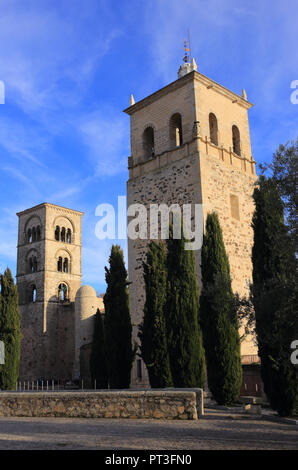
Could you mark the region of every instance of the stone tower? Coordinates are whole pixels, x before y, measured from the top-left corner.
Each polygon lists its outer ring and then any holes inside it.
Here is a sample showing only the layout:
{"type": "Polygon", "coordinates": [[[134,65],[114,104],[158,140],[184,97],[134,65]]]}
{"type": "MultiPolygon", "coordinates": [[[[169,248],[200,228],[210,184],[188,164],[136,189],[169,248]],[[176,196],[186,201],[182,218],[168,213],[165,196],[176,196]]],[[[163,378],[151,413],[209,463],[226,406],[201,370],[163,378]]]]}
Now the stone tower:
{"type": "Polygon", "coordinates": [[[21,357],[20,380],[35,380],[39,378],[49,379],[71,379],[73,374],[75,351],[75,310],[74,305],[76,294],[81,285],[81,218],[84,213],[47,203],[43,203],[17,214],[19,218],[17,268],[17,282],[19,294],[19,303],[21,315],[21,329],[23,337],[21,351],[21,357]]]}
{"type": "MultiPolygon", "coordinates": [[[[245,92],[240,96],[198,72],[194,59],[191,64],[187,63],[180,67],[177,80],[138,102],[131,100],[130,105],[125,111],[130,116],[131,130],[131,155],[129,159],[129,179],[127,185],[127,204],[142,203],[148,208],[150,204],[201,204],[204,222],[208,212],[214,211],[218,213],[223,232],[224,240],[230,263],[233,289],[241,294],[246,293],[252,273],[251,252],[253,237],[251,222],[254,207],[252,199],[253,186],[256,179],[255,170],[255,162],[251,154],[248,112],[252,105],[247,99],[245,92]]],[[[147,240],[128,239],[129,278],[132,283],[130,289],[130,299],[135,339],[138,331],[137,325],[142,321],[144,301],[144,292],[142,262],[145,258],[147,240]]],[[[132,372],[132,386],[143,386],[149,383],[144,365],[137,359],[132,372]]],[[[242,344],[241,351],[243,363],[257,361],[257,349],[249,336],[242,344]]],[[[199,249],[195,251],[198,278],[201,285],[200,266],[201,253],[199,249]]]]}

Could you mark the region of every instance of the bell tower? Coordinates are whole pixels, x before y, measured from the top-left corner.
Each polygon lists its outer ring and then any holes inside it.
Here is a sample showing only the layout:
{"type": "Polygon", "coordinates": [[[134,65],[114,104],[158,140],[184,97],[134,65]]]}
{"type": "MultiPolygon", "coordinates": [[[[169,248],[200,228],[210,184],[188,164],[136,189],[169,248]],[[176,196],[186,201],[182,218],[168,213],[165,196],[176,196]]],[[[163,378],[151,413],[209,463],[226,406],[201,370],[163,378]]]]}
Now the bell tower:
{"type": "MultiPolygon", "coordinates": [[[[131,136],[131,155],[128,160],[129,174],[127,185],[127,205],[138,203],[143,204],[149,209],[150,204],[198,204],[202,206],[203,217],[202,232],[208,212],[216,211],[219,216],[231,268],[232,284],[234,292],[245,294],[252,274],[251,251],[253,240],[251,221],[254,208],[252,196],[255,179],[255,162],[251,153],[248,112],[252,105],[247,99],[245,91],[238,95],[216,82],[198,72],[196,63],[193,58],[190,63],[186,62],[179,68],[178,79],[138,102],[131,100],[130,106],[123,111],[130,116],[131,136]]],[[[137,340],[138,326],[142,320],[145,299],[142,263],[146,255],[146,246],[149,240],[138,239],[134,240],[128,239],[128,257],[130,286],[130,303],[134,329],[134,336],[137,340]]],[[[140,361],[134,364],[132,375],[132,386],[143,386],[149,384],[144,365],[140,361]]],[[[250,337],[242,343],[241,352],[243,358],[256,358],[257,351],[250,337]]],[[[201,260],[201,252],[199,248],[195,252],[198,279],[201,286],[200,264],[201,260]]]]}
{"type": "Polygon", "coordinates": [[[74,342],[75,328],[74,300],[77,292],[81,285],[81,218],[84,213],[47,203],[44,203],[17,214],[19,218],[17,268],[17,282],[19,294],[19,304],[21,315],[21,330],[23,336],[21,350],[20,380],[35,380],[41,378],[46,380],[57,379],[70,379],[72,376],[75,346],[74,342]]]}

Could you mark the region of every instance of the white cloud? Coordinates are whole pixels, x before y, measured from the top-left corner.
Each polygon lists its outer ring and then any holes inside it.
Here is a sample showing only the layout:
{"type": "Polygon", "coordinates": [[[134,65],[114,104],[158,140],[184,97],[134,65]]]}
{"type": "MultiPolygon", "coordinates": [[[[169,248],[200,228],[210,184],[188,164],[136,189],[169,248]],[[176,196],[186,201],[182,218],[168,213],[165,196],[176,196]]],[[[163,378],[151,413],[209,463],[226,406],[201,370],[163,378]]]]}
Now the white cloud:
{"type": "Polygon", "coordinates": [[[123,118],[119,118],[119,112],[114,112],[110,109],[107,113],[97,112],[84,116],[78,124],[78,128],[81,133],[84,143],[89,149],[88,154],[90,159],[95,167],[95,176],[110,176],[125,171],[127,167],[127,158],[129,150],[129,123],[123,118]]]}
{"type": "Polygon", "coordinates": [[[10,118],[6,118],[0,117],[0,144],[9,154],[9,159],[15,159],[23,161],[25,159],[40,167],[45,167],[45,165],[42,161],[41,157],[48,145],[48,140],[45,135],[41,133],[38,129],[32,127],[24,122],[20,125],[17,121],[10,118]]]}
{"type": "Polygon", "coordinates": [[[6,83],[6,102],[14,101],[28,113],[55,109],[59,106],[73,106],[81,100],[91,78],[102,59],[108,51],[114,38],[121,34],[120,30],[113,29],[109,31],[99,27],[96,39],[88,30],[88,26],[94,5],[90,4],[89,17],[81,13],[73,2],[71,6],[67,3],[67,15],[63,9],[53,8],[49,3],[46,8],[36,3],[29,7],[20,1],[13,4],[7,3],[1,6],[0,29],[0,49],[1,79],[6,83]]]}
{"type": "Polygon", "coordinates": [[[1,220],[0,229],[0,274],[4,272],[8,265],[11,270],[14,276],[16,270],[17,238],[17,217],[13,208],[3,207],[5,208],[1,208],[0,215],[1,220]]]}

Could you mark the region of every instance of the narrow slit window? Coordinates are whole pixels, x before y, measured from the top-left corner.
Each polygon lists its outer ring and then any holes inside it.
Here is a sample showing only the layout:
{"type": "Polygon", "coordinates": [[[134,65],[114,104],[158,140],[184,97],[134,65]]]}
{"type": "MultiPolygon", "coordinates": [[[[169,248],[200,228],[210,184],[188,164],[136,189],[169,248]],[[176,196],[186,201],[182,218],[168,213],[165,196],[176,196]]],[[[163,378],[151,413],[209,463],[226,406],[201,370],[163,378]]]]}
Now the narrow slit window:
{"type": "Polygon", "coordinates": [[[210,113],[209,116],[209,121],[210,139],[211,143],[212,143],[217,146],[218,146],[218,127],[217,120],[216,116],[212,113],[210,113]]]}
{"type": "Polygon", "coordinates": [[[71,244],[72,234],[71,236],[71,231],[69,228],[67,231],[67,243],[70,244],[71,244]]]}
{"type": "Polygon", "coordinates": [[[63,271],[64,273],[68,273],[69,265],[68,259],[66,257],[64,260],[63,267],[63,271]]]}
{"type": "Polygon", "coordinates": [[[152,127],[147,127],[144,132],[143,135],[143,144],[144,156],[146,160],[150,159],[150,158],[154,157],[155,153],[154,142],[154,131],[152,127]]]}
{"type": "Polygon", "coordinates": [[[58,272],[62,272],[62,257],[59,257],[58,259],[57,266],[57,270],[58,272]]]}
{"type": "Polygon", "coordinates": [[[237,126],[233,125],[232,129],[232,133],[233,151],[234,153],[240,156],[241,155],[240,140],[240,132],[237,126]]]}
{"type": "Polygon", "coordinates": [[[55,240],[58,241],[60,240],[60,227],[58,226],[56,226],[55,233],[55,240]]]}
{"type": "Polygon", "coordinates": [[[176,113],[171,117],[170,122],[170,144],[172,148],[175,147],[179,147],[183,144],[182,123],[182,118],[180,114],[176,113]]]}
{"type": "Polygon", "coordinates": [[[35,285],[33,285],[31,289],[31,298],[30,300],[34,303],[36,302],[37,298],[37,290],[35,285]]]}
{"type": "Polygon", "coordinates": [[[61,283],[58,288],[58,297],[59,301],[63,301],[61,302],[68,300],[68,288],[66,284],[62,283],[61,283]]]}
{"type": "Polygon", "coordinates": [[[28,235],[27,233],[28,243],[32,243],[32,230],[30,229],[28,229],[28,235]]]}

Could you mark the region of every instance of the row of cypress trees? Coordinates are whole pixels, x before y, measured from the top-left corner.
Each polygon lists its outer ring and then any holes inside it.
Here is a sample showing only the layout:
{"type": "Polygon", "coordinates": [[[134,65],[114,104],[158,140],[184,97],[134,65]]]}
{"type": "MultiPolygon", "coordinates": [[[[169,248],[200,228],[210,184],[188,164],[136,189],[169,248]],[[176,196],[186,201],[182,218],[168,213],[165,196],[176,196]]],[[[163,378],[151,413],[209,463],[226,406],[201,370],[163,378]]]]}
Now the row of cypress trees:
{"type": "Polygon", "coordinates": [[[181,239],[168,238],[166,245],[162,242],[151,242],[148,246],[147,259],[144,265],[144,277],[146,293],[143,322],[140,327],[141,355],[147,367],[151,387],[173,386],[178,387],[203,387],[206,375],[205,363],[207,362],[208,384],[215,399],[220,403],[232,403],[238,398],[242,379],[237,315],[231,284],[229,262],[226,254],[217,213],[208,214],[202,250],[202,268],[203,290],[200,297],[194,255],[193,251],[184,249],[186,238],[182,235],[181,239]]]}
{"type": "MultiPolygon", "coordinates": [[[[178,241],[170,237],[166,244],[153,242],[148,245],[147,259],[143,266],[146,295],[143,322],[140,326],[141,355],[147,367],[151,386],[155,388],[168,386],[183,387],[203,386],[205,378],[205,360],[207,364],[208,386],[217,402],[221,404],[232,403],[238,398],[242,379],[237,303],[231,287],[230,268],[217,215],[213,213],[207,216],[201,259],[202,291],[200,296],[197,280],[194,253],[184,250],[185,237],[178,241]]],[[[254,191],[255,212],[253,218],[254,241],[252,254],[253,270],[253,281],[249,303],[253,305],[262,377],[266,394],[272,407],[281,415],[292,415],[298,412],[298,366],[290,362],[292,342],[298,338],[297,293],[297,257],[294,250],[297,245],[295,218],[297,213],[294,209],[291,197],[291,231],[285,225],[284,210],[277,179],[261,176],[254,191]]],[[[127,274],[124,267],[119,280],[112,283],[114,287],[108,288],[106,302],[107,313],[124,305],[124,315],[129,318],[127,286],[127,274]],[[119,305],[116,299],[120,285],[126,293],[119,305]]],[[[111,341],[105,338],[107,344],[111,345],[111,357],[117,357],[115,339],[123,338],[125,330],[131,340],[131,327],[128,322],[117,331],[117,325],[121,324],[121,317],[114,316],[114,325],[109,330],[111,341]]],[[[280,163],[278,169],[286,183],[282,189],[289,193],[288,178],[293,179],[292,173],[285,171],[280,163]]],[[[128,347],[128,355],[124,354],[128,366],[125,384],[129,385],[129,376],[133,353],[128,347]]],[[[103,338],[104,331],[99,313],[98,328],[103,338]]],[[[111,284],[112,268],[107,271],[107,278],[111,284]]],[[[117,360],[115,364],[116,369],[122,363],[117,360]]]]}
{"type": "Polygon", "coordinates": [[[0,365],[0,390],[14,390],[15,388],[19,373],[20,359],[21,331],[20,333],[20,315],[18,307],[18,297],[17,288],[10,270],[8,267],[0,278],[0,340],[4,342],[5,350],[5,364],[0,365]]]}
{"type": "Polygon", "coordinates": [[[112,388],[116,389],[129,388],[131,369],[135,353],[132,344],[132,327],[129,309],[128,287],[127,272],[125,266],[123,252],[119,245],[113,245],[109,259],[109,268],[105,267],[107,288],[104,298],[105,314],[104,322],[101,314],[98,309],[95,317],[93,341],[90,360],[91,379],[96,380],[97,388],[112,388]]]}

